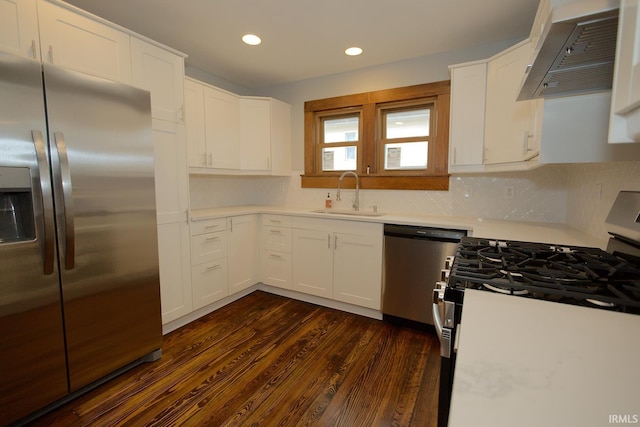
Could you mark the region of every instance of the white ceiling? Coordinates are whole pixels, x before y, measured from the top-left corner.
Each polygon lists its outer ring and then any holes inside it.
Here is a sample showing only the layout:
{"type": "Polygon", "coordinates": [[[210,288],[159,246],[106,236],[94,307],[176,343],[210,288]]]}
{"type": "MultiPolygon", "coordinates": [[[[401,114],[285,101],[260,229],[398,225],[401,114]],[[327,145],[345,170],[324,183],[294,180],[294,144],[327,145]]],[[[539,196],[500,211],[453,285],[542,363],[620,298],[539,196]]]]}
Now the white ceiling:
{"type": "Polygon", "coordinates": [[[235,84],[249,88],[264,87],[338,73],[376,65],[484,44],[528,35],[539,0],[155,0],[65,0],[74,5],[187,54],[187,64],[235,84]],[[240,40],[244,33],[258,34],[264,42],[258,46],[247,46],[240,40]],[[364,53],[357,57],[345,56],[344,49],[354,45],[364,48],[364,53]]]}

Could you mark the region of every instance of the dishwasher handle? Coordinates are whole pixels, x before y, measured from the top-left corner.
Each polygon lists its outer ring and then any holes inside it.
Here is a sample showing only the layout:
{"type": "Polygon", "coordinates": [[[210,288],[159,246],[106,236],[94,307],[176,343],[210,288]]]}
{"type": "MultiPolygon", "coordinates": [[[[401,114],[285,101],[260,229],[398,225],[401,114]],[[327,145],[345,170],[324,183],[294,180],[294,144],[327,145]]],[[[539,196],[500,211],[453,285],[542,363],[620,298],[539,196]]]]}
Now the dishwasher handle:
{"type": "Polygon", "coordinates": [[[405,238],[445,241],[450,242],[458,242],[467,235],[467,230],[448,229],[429,227],[405,225],[389,224],[384,224],[384,235],[405,238]]]}

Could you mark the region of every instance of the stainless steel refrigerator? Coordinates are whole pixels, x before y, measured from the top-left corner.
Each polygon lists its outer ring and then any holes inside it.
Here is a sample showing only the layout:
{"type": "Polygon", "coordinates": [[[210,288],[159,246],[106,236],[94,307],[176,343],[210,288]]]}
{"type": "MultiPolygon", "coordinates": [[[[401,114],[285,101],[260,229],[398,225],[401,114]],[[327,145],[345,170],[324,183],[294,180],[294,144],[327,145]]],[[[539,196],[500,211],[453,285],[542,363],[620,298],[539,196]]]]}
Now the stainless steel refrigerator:
{"type": "Polygon", "coordinates": [[[0,52],[0,425],[11,423],[88,386],[135,361],[159,357],[162,340],[150,102],[149,93],[129,86],[0,52]]]}

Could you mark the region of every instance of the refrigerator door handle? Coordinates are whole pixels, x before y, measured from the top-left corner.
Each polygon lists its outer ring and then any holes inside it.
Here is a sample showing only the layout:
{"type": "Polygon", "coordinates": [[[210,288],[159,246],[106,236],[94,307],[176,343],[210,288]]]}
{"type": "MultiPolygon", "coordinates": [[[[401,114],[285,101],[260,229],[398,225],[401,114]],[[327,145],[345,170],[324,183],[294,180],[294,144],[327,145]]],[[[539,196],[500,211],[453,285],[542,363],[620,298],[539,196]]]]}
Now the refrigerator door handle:
{"type": "Polygon", "coordinates": [[[52,198],[51,183],[49,177],[49,171],[46,150],[41,130],[32,130],[31,132],[36,154],[37,163],[42,202],[43,218],[43,234],[42,243],[43,265],[43,272],[46,276],[52,274],[54,270],[55,249],[54,226],[54,218],[52,198]]]}
{"type": "Polygon", "coordinates": [[[66,271],[74,268],[75,264],[75,233],[73,219],[73,206],[71,177],[65,140],[63,132],[54,132],[54,139],[59,161],[58,186],[61,187],[62,201],[64,208],[63,219],[61,223],[63,239],[64,262],[66,271]]]}

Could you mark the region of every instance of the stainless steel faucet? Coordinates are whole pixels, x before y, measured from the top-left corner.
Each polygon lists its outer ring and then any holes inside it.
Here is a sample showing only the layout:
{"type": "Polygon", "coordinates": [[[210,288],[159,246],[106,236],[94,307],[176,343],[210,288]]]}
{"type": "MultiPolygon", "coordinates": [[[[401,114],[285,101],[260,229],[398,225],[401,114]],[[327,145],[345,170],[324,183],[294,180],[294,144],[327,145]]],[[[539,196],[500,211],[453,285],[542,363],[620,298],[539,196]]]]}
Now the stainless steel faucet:
{"type": "Polygon", "coordinates": [[[355,199],[352,206],[355,211],[359,211],[359,178],[356,172],[350,171],[344,171],[339,178],[337,191],[336,194],[336,200],[339,201],[341,200],[340,196],[341,186],[342,181],[346,174],[350,174],[354,176],[356,180],[355,195],[355,199]]]}

